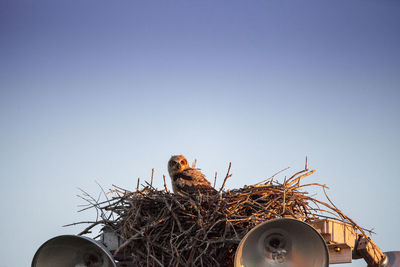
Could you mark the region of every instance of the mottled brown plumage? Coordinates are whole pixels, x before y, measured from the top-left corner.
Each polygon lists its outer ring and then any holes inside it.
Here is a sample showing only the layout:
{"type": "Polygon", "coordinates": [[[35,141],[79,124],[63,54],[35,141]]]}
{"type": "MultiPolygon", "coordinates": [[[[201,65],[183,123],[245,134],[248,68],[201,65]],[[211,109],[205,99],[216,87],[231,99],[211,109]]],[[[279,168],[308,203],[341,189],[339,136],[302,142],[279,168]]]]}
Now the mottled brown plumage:
{"type": "Polygon", "coordinates": [[[171,157],[168,163],[168,171],[170,176],[173,189],[174,193],[180,195],[189,195],[201,192],[202,193],[216,193],[217,191],[212,187],[210,183],[205,177],[198,169],[190,168],[187,159],[182,155],[176,155],[171,157]]]}

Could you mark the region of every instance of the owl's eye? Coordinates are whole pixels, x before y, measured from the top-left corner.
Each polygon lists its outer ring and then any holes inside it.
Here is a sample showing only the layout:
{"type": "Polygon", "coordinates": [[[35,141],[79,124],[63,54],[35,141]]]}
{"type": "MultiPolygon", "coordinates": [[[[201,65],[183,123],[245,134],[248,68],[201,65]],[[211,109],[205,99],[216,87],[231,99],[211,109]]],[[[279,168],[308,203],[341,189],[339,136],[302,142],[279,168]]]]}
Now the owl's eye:
{"type": "Polygon", "coordinates": [[[185,159],[184,161],[183,159],[180,163],[183,165],[186,165],[185,159]]]}

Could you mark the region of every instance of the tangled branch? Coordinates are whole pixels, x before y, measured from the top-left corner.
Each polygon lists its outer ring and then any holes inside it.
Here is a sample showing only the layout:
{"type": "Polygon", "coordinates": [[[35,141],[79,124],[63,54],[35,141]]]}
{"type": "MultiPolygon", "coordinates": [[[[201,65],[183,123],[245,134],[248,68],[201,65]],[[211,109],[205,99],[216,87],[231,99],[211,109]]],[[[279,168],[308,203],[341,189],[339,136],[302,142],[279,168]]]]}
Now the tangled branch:
{"type": "Polygon", "coordinates": [[[315,172],[306,168],[290,177],[282,183],[273,180],[274,176],[257,184],[233,190],[223,190],[226,181],[230,176],[230,165],[218,195],[198,195],[190,197],[179,196],[169,192],[163,175],[164,190],[158,190],[152,186],[154,169],[152,173],[151,182],[136,188],[134,192],[115,186],[106,194],[114,195],[101,203],[84,192],[84,199],[89,202],[89,207],[97,209],[98,218],[93,222],[82,222],[90,225],[79,234],[87,234],[95,225],[101,225],[110,229],[125,241],[113,252],[115,259],[121,262],[126,262],[135,266],[233,266],[234,255],[237,247],[243,237],[255,226],[260,223],[271,219],[283,217],[293,217],[306,222],[324,218],[333,218],[350,224],[361,233],[365,234],[363,229],[345,215],[328,198],[329,204],[309,196],[303,189],[312,186],[328,188],[324,185],[313,183],[301,185],[301,180],[315,172]]]}

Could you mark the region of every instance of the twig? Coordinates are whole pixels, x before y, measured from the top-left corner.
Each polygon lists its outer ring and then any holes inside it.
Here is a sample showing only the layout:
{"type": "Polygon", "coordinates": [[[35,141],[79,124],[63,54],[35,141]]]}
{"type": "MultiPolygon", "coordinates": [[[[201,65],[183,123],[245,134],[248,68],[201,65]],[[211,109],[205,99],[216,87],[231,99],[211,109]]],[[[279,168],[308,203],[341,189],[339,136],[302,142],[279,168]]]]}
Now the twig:
{"type": "Polygon", "coordinates": [[[114,253],[113,256],[116,257],[120,251],[130,244],[130,243],[141,235],[141,233],[137,233],[131,237],[127,240],[120,246],[118,248],[114,253]]]}
{"type": "Polygon", "coordinates": [[[225,177],[222,185],[218,193],[220,193],[223,189],[228,178],[229,178],[233,175],[231,174],[229,174],[231,167],[231,163],[230,161],[227,173],[225,177]]]}
{"type": "Polygon", "coordinates": [[[307,157],[306,155],[305,162],[305,170],[308,170],[307,161],[307,157]]]}
{"type": "Polygon", "coordinates": [[[166,179],[165,175],[163,175],[164,189],[167,193],[169,191],[167,187],[166,180],[166,179]]]}
{"type": "Polygon", "coordinates": [[[150,185],[152,186],[153,182],[154,174],[154,168],[152,168],[151,179],[150,185]]]}
{"type": "Polygon", "coordinates": [[[310,171],[309,172],[304,174],[299,177],[294,179],[289,183],[285,186],[289,187],[292,186],[292,185],[300,182],[300,180],[314,173],[316,171],[314,170],[310,171]]]}
{"type": "Polygon", "coordinates": [[[287,167],[279,171],[270,177],[262,181],[255,184],[256,185],[262,184],[268,182],[266,181],[272,180],[275,176],[284,171],[290,168],[291,167],[287,167]]]}

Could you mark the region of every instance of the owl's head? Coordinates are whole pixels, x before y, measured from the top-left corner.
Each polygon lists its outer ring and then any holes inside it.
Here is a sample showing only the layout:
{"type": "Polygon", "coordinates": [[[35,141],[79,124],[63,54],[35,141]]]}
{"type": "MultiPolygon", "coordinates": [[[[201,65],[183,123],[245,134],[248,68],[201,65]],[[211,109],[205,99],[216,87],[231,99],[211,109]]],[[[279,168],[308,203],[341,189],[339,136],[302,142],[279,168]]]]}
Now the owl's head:
{"type": "Polygon", "coordinates": [[[171,176],[176,173],[178,173],[188,168],[189,168],[188,162],[186,158],[182,155],[175,155],[171,157],[168,163],[168,171],[170,175],[171,176]]]}

